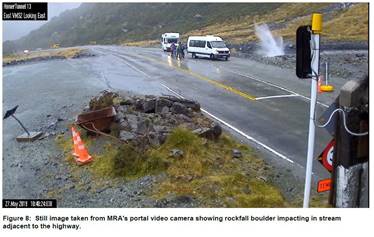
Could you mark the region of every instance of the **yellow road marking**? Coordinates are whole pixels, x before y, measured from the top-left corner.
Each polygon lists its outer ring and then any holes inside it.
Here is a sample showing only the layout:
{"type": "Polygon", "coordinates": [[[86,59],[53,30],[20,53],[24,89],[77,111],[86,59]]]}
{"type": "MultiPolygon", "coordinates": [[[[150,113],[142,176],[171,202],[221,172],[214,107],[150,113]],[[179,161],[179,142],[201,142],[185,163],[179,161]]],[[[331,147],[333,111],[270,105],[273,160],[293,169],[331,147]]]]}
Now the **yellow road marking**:
{"type": "Polygon", "coordinates": [[[187,73],[196,78],[202,80],[206,81],[216,86],[224,89],[240,96],[248,100],[254,101],[256,98],[256,97],[232,87],[216,81],[211,79],[207,77],[194,72],[189,69],[180,68],[182,67],[178,66],[178,67],[172,63],[164,63],[163,61],[159,61],[149,57],[145,56],[136,55],[136,56],[144,58],[154,62],[163,64],[174,68],[185,73],[187,73]]]}
{"type": "Polygon", "coordinates": [[[197,78],[208,82],[218,87],[222,88],[240,96],[241,96],[249,100],[255,100],[255,97],[239,90],[230,86],[228,86],[224,84],[211,79],[202,75],[196,73],[188,69],[178,68],[174,66],[177,70],[180,70],[188,73],[193,76],[197,78]]]}

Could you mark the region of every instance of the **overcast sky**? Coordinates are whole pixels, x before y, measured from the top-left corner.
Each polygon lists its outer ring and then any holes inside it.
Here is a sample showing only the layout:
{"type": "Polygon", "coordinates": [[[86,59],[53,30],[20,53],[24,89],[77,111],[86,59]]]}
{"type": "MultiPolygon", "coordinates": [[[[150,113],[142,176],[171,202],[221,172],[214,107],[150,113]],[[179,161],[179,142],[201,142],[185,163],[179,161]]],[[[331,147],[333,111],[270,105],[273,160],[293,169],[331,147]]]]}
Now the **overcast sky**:
{"type": "MultiPolygon", "coordinates": [[[[3,21],[3,41],[10,40],[14,40],[28,34],[29,32],[38,28],[42,25],[46,23],[48,21],[3,21]]],[[[56,16],[57,16],[64,11],[70,9],[77,8],[82,3],[48,3],[48,18],[49,20],[56,16]]]]}

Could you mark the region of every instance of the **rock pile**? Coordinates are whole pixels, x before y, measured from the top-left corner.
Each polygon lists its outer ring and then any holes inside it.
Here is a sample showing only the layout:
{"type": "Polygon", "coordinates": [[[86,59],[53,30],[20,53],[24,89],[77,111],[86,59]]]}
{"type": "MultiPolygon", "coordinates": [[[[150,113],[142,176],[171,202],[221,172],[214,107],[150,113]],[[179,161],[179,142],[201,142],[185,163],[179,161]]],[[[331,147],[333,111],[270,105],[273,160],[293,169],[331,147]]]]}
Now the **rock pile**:
{"type": "Polygon", "coordinates": [[[96,97],[91,100],[87,109],[91,111],[104,108],[113,105],[117,113],[111,128],[111,133],[124,142],[130,142],[139,147],[146,148],[150,146],[158,146],[164,143],[169,133],[176,127],[182,127],[190,130],[202,137],[213,140],[218,138],[222,134],[222,129],[220,125],[205,117],[201,112],[199,103],[195,101],[183,99],[171,96],[154,96],[150,95],[142,96],[121,96],[116,92],[103,91],[96,97]]]}

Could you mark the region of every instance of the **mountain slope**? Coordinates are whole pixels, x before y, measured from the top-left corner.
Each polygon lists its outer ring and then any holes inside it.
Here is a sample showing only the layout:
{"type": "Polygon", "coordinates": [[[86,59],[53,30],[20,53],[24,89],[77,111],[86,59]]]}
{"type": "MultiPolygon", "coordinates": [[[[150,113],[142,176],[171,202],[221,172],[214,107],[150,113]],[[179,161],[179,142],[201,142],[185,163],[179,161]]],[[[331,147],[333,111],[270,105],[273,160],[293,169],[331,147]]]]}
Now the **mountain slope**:
{"type": "Polygon", "coordinates": [[[222,22],[229,19],[256,14],[263,14],[272,10],[282,5],[278,3],[267,4],[253,3],[249,4],[245,3],[237,3],[233,4],[227,3],[85,3],[78,8],[65,12],[33,32],[17,41],[4,43],[4,51],[9,51],[10,46],[20,49],[41,48],[45,48],[55,43],[59,43],[63,46],[83,45],[95,41],[100,44],[118,43],[122,41],[132,41],[159,38],[162,33],[175,31],[183,33],[212,24],[222,22]]]}
{"type": "Polygon", "coordinates": [[[352,4],[348,6],[338,3],[293,3],[291,4],[284,4],[268,14],[241,17],[239,20],[233,20],[218,24],[213,24],[187,33],[186,35],[218,35],[225,38],[228,43],[239,44],[257,40],[255,34],[254,27],[256,23],[259,24],[264,23],[268,24],[273,33],[283,37],[287,40],[292,41],[295,39],[295,34],[298,27],[302,25],[310,24],[312,12],[319,12],[323,14],[323,29],[322,40],[347,41],[368,41],[368,3],[356,4],[352,4]]]}
{"type": "Polygon", "coordinates": [[[98,44],[115,44],[124,43],[132,45],[142,45],[152,43],[158,43],[160,35],[165,32],[180,32],[184,41],[190,35],[205,35],[209,34],[221,36],[230,44],[240,44],[257,40],[254,31],[254,23],[267,23],[273,32],[284,37],[288,40],[294,40],[297,27],[309,23],[312,12],[323,12],[324,22],[323,40],[346,41],[368,41],[368,4],[316,3],[290,3],[286,4],[276,3],[84,3],[79,8],[67,11],[28,35],[16,41],[7,41],[3,43],[3,50],[4,54],[24,49],[47,48],[58,42],[63,47],[89,44],[94,42],[98,44]]]}

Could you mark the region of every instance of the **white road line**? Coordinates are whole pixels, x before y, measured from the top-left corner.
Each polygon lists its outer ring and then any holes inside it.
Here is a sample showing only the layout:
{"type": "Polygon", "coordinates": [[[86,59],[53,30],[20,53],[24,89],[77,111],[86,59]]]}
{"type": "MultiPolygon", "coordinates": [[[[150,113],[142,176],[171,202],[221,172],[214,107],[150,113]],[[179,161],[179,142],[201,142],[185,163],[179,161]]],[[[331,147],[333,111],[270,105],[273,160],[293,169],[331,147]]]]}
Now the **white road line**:
{"type": "Polygon", "coordinates": [[[256,97],[255,100],[262,100],[266,99],[281,98],[296,97],[300,96],[295,94],[290,94],[288,95],[280,95],[270,96],[260,97],[256,97]]]}
{"type": "MultiPolygon", "coordinates": [[[[256,81],[261,82],[263,83],[274,87],[285,91],[290,93],[293,94],[297,95],[309,101],[311,99],[305,96],[288,89],[277,85],[269,82],[258,79],[252,76],[247,75],[242,73],[225,68],[223,69],[225,70],[238,75],[249,78],[256,81]]],[[[328,108],[329,106],[323,103],[317,101],[318,104],[324,107],[328,108]]]]}
{"type": "MultiPolygon", "coordinates": [[[[201,108],[202,111],[211,117],[225,125],[249,140],[254,142],[269,151],[281,158],[293,164],[296,164],[302,167],[302,166],[296,163],[274,149],[268,146],[252,137],[246,134],[242,131],[228,123],[214,115],[205,110],[201,108]]],[[[169,91],[176,95],[178,97],[184,99],[184,97],[173,90],[171,89],[167,86],[161,83],[161,85],[169,91]]]]}
{"type": "MultiPolygon", "coordinates": [[[[225,125],[244,137],[251,141],[252,141],[281,158],[293,164],[296,164],[301,167],[304,167],[297,163],[296,163],[282,154],[270,147],[265,144],[246,134],[242,131],[228,123],[212,114],[205,110],[201,108],[202,111],[207,114],[211,117],[225,125]]],[[[160,82],[161,86],[162,86],[177,96],[181,98],[185,98],[183,96],[171,89],[167,86],[160,82]]],[[[151,77],[149,75],[141,70],[130,64],[126,62],[125,63],[135,70],[143,74],[147,77],[151,77]]],[[[299,96],[304,97],[296,93],[292,92],[293,96],[299,96]]],[[[268,83],[263,82],[266,84],[268,83]]]]}
{"type": "Polygon", "coordinates": [[[112,53],[114,55],[118,57],[123,59],[124,60],[123,62],[131,68],[136,71],[142,74],[148,78],[151,78],[150,75],[149,75],[143,71],[127,62],[125,58],[128,58],[126,57],[125,56],[112,53]]]}

